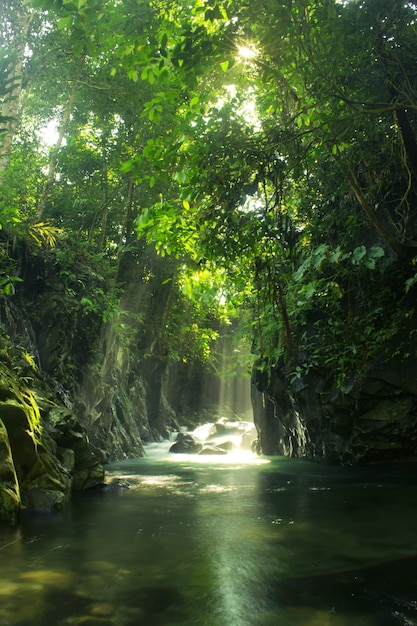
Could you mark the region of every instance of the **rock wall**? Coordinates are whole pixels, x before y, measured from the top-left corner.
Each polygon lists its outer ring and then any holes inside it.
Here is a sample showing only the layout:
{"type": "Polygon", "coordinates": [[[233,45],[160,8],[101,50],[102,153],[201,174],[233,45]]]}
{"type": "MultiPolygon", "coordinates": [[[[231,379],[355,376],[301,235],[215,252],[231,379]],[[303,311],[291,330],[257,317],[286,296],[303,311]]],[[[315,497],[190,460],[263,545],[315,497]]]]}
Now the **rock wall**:
{"type": "Polygon", "coordinates": [[[75,394],[77,412],[85,425],[96,454],[103,462],[144,455],[143,442],[156,441],[167,436],[174,423],[175,413],[167,399],[168,375],[168,362],[164,355],[158,354],[157,340],[162,322],[160,318],[163,299],[153,297],[154,289],[148,278],[144,278],[146,266],[132,263],[117,310],[111,319],[101,326],[94,355],[89,364],[83,368],[75,394]]]}
{"type": "MultiPolygon", "coordinates": [[[[51,509],[60,506],[58,499],[65,501],[71,489],[88,487],[96,480],[89,475],[96,473],[99,482],[103,478],[97,464],[144,454],[143,442],[157,440],[168,435],[169,430],[174,428],[175,413],[167,400],[168,376],[167,362],[159,341],[170,296],[170,283],[159,286],[159,274],[152,265],[152,255],[130,259],[120,288],[115,291],[111,276],[106,279],[81,256],[71,249],[46,249],[20,241],[12,243],[5,238],[1,243],[15,263],[15,274],[20,278],[12,295],[0,297],[0,361],[3,350],[5,367],[33,393],[39,406],[41,428],[36,433],[36,447],[40,445],[38,438],[42,437],[41,449],[48,449],[48,456],[55,458],[49,473],[61,477],[56,502],[50,501],[51,509]]],[[[15,460],[18,455],[13,422],[6,414],[7,408],[4,404],[0,409],[0,419],[5,419],[1,453],[5,485],[4,497],[9,502],[17,498],[18,489],[13,487],[13,476],[8,469],[13,458],[20,488],[23,495],[22,506],[29,506],[29,489],[22,489],[22,480],[29,467],[15,460]]],[[[26,442],[20,457],[32,454],[26,442]]],[[[163,269],[169,275],[173,271],[165,262],[163,269]]],[[[36,506],[43,506],[39,496],[37,500],[36,506]]],[[[11,382],[6,379],[5,390],[11,382]]]]}
{"type": "Polygon", "coordinates": [[[164,399],[164,372],[156,370],[153,360],[148,358],[143,362],[124,341],[117,329],[117,318],[103,328],[99,344],[97,361],[83,371],[79,388],[76,394],[75,404],[77,413],[84,423],[94,450],[100,460],[104,463],[123,458],[144,455],[143,442],[159,440],[168,434],[168,426],[174,417],[172,411],[164,399]],[[148,370],[146,376],[143,369],[148,370]]]}
{"type": "Polygon", "coordinates": [[[351,464],[390,463],[417,458],[417,349],[412,328],[407,327],[389,341],[360,375],[353,373],[350,381],[343,390],[338,387],[330,371],[320,370],[311,370],[294,383],[290,383],[283,367],[277,367],[267,374],[255,370],[253,375],[252,398],[255,424],[258,432],[258,450],[265,454],[286,454],[332,464],[351,464]]]}
{"type": "Polygon", "coordinates": [[[145,361],[138,347],[138,338],[144,327],[138,323],[141,300],[136,289],[129,294],[129,302],[121,302],[112,319],[103,323],[103,313],[108,286],[98,273],[83,263],[83,259],[66,253],[65,259],[73,258],[73,267],[60,263],[60,251],[41,249],[19,243],[8,251],[15,259],[15,272],[21,279],[16,285],[15,293],[0,298],[0,519],[14,521],[22,509],[53,510],[61,508],[74,490],[90,488],[102,484],[104,479],[103,462],[143,454],[142,441],[156,439],[166,434],[167,424],[174,416],[164,396],[165,377],[162,365],[150,355],[145,361]],[[91,301],[91,294],[97,294],[97,301],[91,301]]]}

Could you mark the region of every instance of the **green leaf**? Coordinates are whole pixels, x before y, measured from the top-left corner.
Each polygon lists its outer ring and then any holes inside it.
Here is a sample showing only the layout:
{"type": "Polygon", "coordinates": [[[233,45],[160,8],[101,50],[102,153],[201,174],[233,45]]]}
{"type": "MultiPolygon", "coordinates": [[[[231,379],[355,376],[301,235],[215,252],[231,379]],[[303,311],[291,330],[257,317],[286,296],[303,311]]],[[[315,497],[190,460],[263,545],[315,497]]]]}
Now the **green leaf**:
{"type": "Polygon", "coordinates": [[[417,283],[417,272],[413,277],[409,278],[405,283],[405,292],[408,293],[413,286],[417,283]]]}
{"type": "Polygon", "coordinates": [[[134,81],[132,82],[137,82],[139,78],[138,72],[134,69],[130,69],[128,73],[128,77],[132,80],[134,81]]]}
{"type": "Polygon", "coordinates": [[[338,263],[341,259],[343,254],[341,249],[340,246],[336,246],[338,247],[329,255],[329,261],[332,263],[338,263]]]}
{"type": "Polygon", "coordinates": [[[385,252],[383,248],[379,246],[372,246],[369,251],[368,254],[369,257],[374,258],[374,259],[383,257],[385,254],[385,252]]]}
{"type": "Polygon", "coordinates": [[[67,16],[59,19],[58,24],[58,28],[61,30],[71,26],[73,22],[73,16],[67,16]]]}
{"type": "Polygon", "coordinates": [[[129,160],[122,163],[120,168],[121,170],[121,172],[126,173],[132,171],[135,162],[133,158],[129,160]]]}
{"type": "Polygon", "coordinates": [[[359,264],[359,263],[365,256],[367,252],[366,248],[363,244],[362,246],[356,247],[353,252],[352,257],[352,263],[355,264],[359,264]]]}

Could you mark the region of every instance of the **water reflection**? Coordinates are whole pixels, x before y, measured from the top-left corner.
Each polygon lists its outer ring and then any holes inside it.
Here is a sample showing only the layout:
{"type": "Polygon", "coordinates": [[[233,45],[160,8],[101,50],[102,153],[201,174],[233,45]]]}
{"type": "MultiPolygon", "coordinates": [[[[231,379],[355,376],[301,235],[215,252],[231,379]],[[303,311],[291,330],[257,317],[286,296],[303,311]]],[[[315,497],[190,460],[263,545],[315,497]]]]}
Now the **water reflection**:
{"type": "MultiPolygon", "coordinates": [[[[207,526],[205,549],[209,557],[209,566],[213,576],[212,599],[210,614],[217,624],[232,624],[239,626],[256,623],[269,605],[268,593],[269,579],[276,571],[276,564],[273,559],[269,558],[267,545],[263,542],[259,530],[260,518],[251,516],[253,496],[256,486],[250,482],[242,484],[240,473],[231,472],[226,476],[228,493],[221,501],[217,500],[216,522],[207,526]]],[[[203,518],[208,518],[216,504],[212,499],[199,500],[199,515],[203,518]]]]}
{"type": "Polygon", "coordinates": [[[169,455],[155,447],[148,457],[116,464],[109,469],[109,480],[115,486],[104,492],[81,493],[61,515],[26,517],[18,531],[0,530],[0,626],[78,626],[96,624],[107,626],[226,626],[409,626],[417,623],[417,540],[415,487],[417,475],[413,467],[387,471],[321,467],[293,460],[248,458],[250,463],[231,457],[198,457],[169,455]]]}

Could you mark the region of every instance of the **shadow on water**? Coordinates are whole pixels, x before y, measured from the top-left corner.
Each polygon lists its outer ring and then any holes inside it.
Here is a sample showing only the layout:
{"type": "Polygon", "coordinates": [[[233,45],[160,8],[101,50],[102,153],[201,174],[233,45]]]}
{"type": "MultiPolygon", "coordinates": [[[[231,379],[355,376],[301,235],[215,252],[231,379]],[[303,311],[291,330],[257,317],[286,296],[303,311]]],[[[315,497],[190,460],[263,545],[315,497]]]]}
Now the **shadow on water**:
{"type": "Polygon", "coordinates": [[[265,471],[259,474],[259,507],[265,511],[265,516],[277,514],[271,523],[290,530],[285,536],[277,534],[272,542],[274,555],[284,550],[291,564],[286,575],[279,576],[270,581],[269,594],[272,603],[280,607],[281,623],[313,624],[353,624],[363,626],[394,626],[399,624],[412,626],[417,624],[417,551],[416,504],[413,495],[416,483],[416,466],[387,469],[377,468],[355,469],[317,467],[300,462],[295,467],[290,460],[287,465],[294,471],[286,472],[265,471]]]}
{"type": "Polygon", "coordinates": [[[402,624],[411,626],[417,624],[417,599],[416,588],[417,556],[413,556],[357,569],[318,576],[314,576],[282,581],[271,590],[281,607],[286,608],[301,606],[308,607],[311,612],[323,612],[347,615],[351,624],[373,624],[380,626],[392,626],[402,624]]]}
{"type": "Polygon", "coordinates": [[[187,626],[192,624],[214,626],[417,626],[417,504],[415,500],[416,468],[399,468],[395,470],[330,468],[288,459],[260,459],[249,454],[223,457],[195,457],[191,455],[168,455],[168,446],[149,448],[149,457],[131,460],[109,466],[108,479],[111,486],[104,491],[79,494],[61,515],[25,517],[19,530],[2,530],[0,536],[0,626],[187,626]]]}

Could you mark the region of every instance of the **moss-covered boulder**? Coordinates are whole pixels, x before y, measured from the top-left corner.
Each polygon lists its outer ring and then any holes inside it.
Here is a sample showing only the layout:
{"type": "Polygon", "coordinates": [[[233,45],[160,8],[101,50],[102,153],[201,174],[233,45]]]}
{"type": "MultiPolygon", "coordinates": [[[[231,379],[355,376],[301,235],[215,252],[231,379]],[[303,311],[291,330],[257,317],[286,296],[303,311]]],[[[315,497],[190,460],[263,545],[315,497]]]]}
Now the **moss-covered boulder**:
{"type": "Polygon", "coordinates": [[[7,431],[2,421],[0,419],[0,522],[15,523],[20,507],[20,490],[14,465],[9,441],[7,431]]]}
{"type": "Polygon", "coordinates": [[[105,472],[90,448],[86,432],[75,415],[65,407],[61,407],[30,389],[11,372],[5,364],[0,364],[0,518],[12,523],[15,519],[20,508],[47,511],[59,510],[64,506],[73,489],[85,489],[103,484],[105,472]]]}
{"type": "Polygon", "coordinates": [[[43,426],[35,396],[27,389],[18,389],[14,381],[9,390],[14,392],[14,397],[10,397],[0,402],[0,416],[7,432],[10,447],[15,471],[18,481],[23,506],[34,509],[51,510],[62,508],[70,493],[72,479],[70,474],[59,461],[56,455],[56,445],[43,426]]]}

